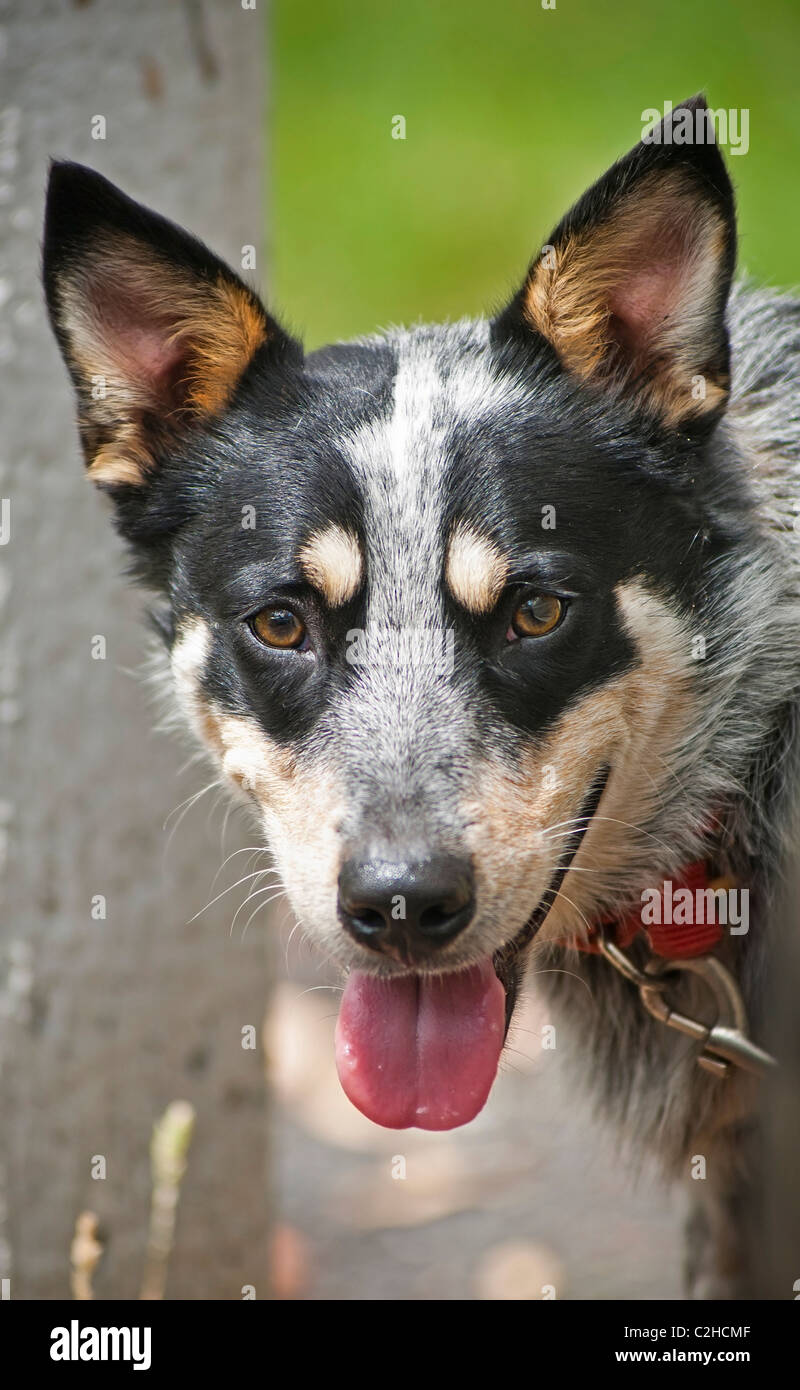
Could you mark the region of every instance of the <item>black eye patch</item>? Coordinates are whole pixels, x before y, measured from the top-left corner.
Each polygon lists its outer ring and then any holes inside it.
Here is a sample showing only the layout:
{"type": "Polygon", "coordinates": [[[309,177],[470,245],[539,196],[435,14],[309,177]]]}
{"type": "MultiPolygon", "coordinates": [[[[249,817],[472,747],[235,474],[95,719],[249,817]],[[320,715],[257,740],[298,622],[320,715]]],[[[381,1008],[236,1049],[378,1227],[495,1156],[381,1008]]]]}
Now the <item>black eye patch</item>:
{"type": "Polygon", "coordinates": [[[638,652],[621,621],[614,592],[577,595],[564,605],[551,631],[540,637],[508,641],[508,627],[518,603],[516,598],[506,603],[490,622],[485,622],[474,646],[482,657],[479,666],[481,690],[498,717],[526,735],[543,736],[575,699],[603,685],[637,664],[638,652]]]}

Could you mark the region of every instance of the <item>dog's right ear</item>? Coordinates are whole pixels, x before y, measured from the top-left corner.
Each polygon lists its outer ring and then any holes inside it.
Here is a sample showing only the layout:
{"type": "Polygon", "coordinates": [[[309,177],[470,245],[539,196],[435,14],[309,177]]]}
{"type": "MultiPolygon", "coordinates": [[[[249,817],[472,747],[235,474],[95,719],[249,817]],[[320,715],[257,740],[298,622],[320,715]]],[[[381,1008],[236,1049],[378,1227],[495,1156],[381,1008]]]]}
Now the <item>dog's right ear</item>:
{"type": "Polygon", "coordinates": [[[299,354],[300,349],[267,314],[256,295],[202,243],[166,219],[136,203],[95,171],[62,161],[51,168],[45,221],[43,274],[48,307],[54,330],[77,391],[79,426],[90,477],[107,487],[142,485],[180,435],[223,411],[256,354],[299,354]]]}
{"type": "Polygon", "coordinates": [[[588,190],[556,228],[511,304],[494,322],[495,340],[547,341],[567,373],[598,391],[622,396],[665,428],[701,432],[711,428],[725,407],[729,388],[729,349],[725,314],[735,257],[736,239],[733,192],[703,96],[682,103],[588,190]]]}

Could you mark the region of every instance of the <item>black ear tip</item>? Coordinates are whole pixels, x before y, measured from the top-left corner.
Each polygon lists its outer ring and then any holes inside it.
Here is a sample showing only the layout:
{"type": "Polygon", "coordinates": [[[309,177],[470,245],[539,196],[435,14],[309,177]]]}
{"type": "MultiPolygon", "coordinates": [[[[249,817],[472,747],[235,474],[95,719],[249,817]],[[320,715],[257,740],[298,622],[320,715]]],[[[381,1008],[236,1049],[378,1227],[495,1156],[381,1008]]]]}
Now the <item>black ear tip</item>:
{"type": "Polygon", "coordinates": [[[91,185],[90,180],[99,178],[93,171],[75,162],[64,160],[51,160],[47,185],[45,218],[47,226],[70,221],[70,211],[84,202],[91,185]]]}
{"type": "Polygon", "coordinates": [[[57,199],[68,186],[70,179],[70,172],[74,166],[68,161],[51,159],[49,163],[46,195],[48,207],[52,206],[53,201],[57,199]]]}
{"type": "Polygon", "coordinates": [[[76,177],[80,178],[81,174],[90,173],[87,167],[73,161],[51,158],[49,162],[49,170],[48,187],[50,191],[57,190],[73,181],[76,177]]]}
{"type": "Polygon", "coordinates": [[[109,181],[90,167],[73,161],[52,159],[49,166],[49,174],[47,190],[48,200],[64,197],[72,198],[110,188],[109,181]]]}
{"type": "Polygon", "coordinates": [[[703,92],[698,92],[693,96],[685,100],[673,109],[678,110],[684,109],[691,111],[704,110],[708,110],[708,104],[706,96],[703,92]]]}
{"type": "Polygon", "coordinates": [[[92,168],[69,160],[52,160],[50,167],[45,208],[45,261],[54,249],[60,254],[68,243],[76,244],[103,225],[110,226],[131,220],[132,212],[136,205],[116,186],[92,168]]]}
{"type": "Polygon", "coordinates": [[[53,159],[50,163],[45,205],[42,256],[44,282],[49,298],[54,292],[57,273],[71,253],[71,249],[97,217],[98,211],[107,202],[112,185],[98,173],[86,166],[72,161],[53,159]]]}

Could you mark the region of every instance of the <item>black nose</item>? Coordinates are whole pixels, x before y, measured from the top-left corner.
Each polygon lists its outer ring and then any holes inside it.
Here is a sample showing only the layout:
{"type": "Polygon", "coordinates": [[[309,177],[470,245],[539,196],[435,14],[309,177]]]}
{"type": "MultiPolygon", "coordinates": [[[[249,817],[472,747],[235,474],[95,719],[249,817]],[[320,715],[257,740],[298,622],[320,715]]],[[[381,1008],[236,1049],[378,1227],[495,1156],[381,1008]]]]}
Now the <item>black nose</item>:
{"type": "Polygon", "coordinates": [[[441,855],[412,862],[349,859],[342,867],[339,878],[339,913],[344,926],[360,944],[392,956],[408,964],[431,954],[451,940],[466,927],[474,912],[474,879],[469,861],[455,856],[441,855]]]}

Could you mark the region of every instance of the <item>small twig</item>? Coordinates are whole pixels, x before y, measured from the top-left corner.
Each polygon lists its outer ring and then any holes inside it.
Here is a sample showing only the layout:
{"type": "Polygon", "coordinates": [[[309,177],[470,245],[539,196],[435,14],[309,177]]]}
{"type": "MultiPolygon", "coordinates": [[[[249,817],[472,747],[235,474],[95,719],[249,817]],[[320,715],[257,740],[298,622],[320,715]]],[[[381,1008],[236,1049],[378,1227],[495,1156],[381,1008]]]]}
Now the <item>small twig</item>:
{"type": "Polygon", "coordinates": [[[84,1301],[92,1300],[94,1296],[92,1285],[93,1276],[103,1252],[103,1245],[99,1238],[99,1224],[97,1216],[91,1210],[79,1213],[75,1226],[75,1233],[70,1248],[71,1270],[70,1281],[73,1299],[84,1301]]]}
{"type": "Polygon", "coordinates": [[[170,1256],[173,1248],[176,1216],[181,1182],[186,1171],[188,1154],[196,1116],[193,1106],[185,1101],[174,1101],[167,1108],[160,1120],[154,1125],[150,1149],[153,1188],[145,1267],[140,1296],[144,1300],[160,1300],[164,1297],[170,1256]]]}

